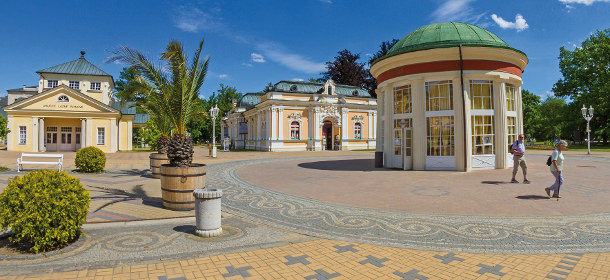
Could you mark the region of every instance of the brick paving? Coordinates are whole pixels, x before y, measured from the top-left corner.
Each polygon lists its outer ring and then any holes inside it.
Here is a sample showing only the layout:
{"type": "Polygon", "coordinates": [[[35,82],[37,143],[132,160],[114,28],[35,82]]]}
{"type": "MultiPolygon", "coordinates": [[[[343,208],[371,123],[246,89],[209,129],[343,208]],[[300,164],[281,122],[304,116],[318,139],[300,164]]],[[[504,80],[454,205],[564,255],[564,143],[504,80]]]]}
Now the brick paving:
{"type": "MultiPolygon", "coordinates": [[[[610,250],[589,249],[575,250],[563,247],[564,241],[579,236],[578,230],[591,233],[590,243],[609,244],[610,220],[603,209],[594,212],[590,207],[579,217],[582,223],[572,222],[569,215],[556,219],[540,218],[565,230],[557,230],[547,225],[533,224],[520,229],[549,242],[540,244],[549,247],[544,254],[536,253],[536,247],[531,247],[518,253],[500,253],[492,254],[470,253],[467,247],[444,250],[419,250],[402,246],[389,246],[374,242],[348,241],[339,231],[329,238],[300,235],[303,231],[293,226],[269,225],[240,212],[238,208],[226,209],[237,215],[223,214],[223,227],[226,233],[216,239],[202,239],[193,235],[194,221],[190,213],[168,211],[159,207],[160,192],[156,181],[143,174],[148,167],[148,153],[119,153],[109,155],[108,172],[101,175],[78,175],[92,194],[91,210],[85,230],[86,236],[82,246],[65,253],[31,260],[19,260],[0,257],[0,279],[501,279],[610,279],[610,250]],[[113,221],[112,215],[118,216],[114,221],[173,217],[178,219],[124,223],[96,224],[90,222],[113,221]],[[551,249],[554,242],[557,248],[551,249]]],[[[258,166],[288,161],[294,165],[307,162],[362,159],[372,158],[372,152],[258,153],[254,152],[219,153],[219,159],[208,159],[203,149],[197,149],[198,162],[217,163],[251,159],[260,160],[258,166]],[[322,157],[333,157],[326,159],[297,159],[301,157],[322,157]]],[[[290,196],[290,189],[274,190],[273,184],[261,184],[265,192],[312,203],[305,205],[320,209],[333,204],[337,195],[330,195],[327,199],[313,200],[306,197],[290,196]]],[[[563,199],[558,202],[563,208],[572,209],[566,197],[595,196],[607,180],[599,184],[572,186],[574,192],[565,191],[563,199]]],[[[610,156],[606,154],[589,157],[575,151],[568,160],[584,168],[604,168],[610,156]]],[[[362,227],[365,220],[330,215],[330,219],[340,219],[346,228],[362,227]]],[[[288,200],[268,201],[264,203],[252,201],[248,203],[271,209],[291,205],[288,200]]],[[[455,227],[475,235],[490,235],[490,227],[455,227]]],[[[497,240],[495,246],[499,248],[518,247],[525,239],[519,237],[505,242],[497,240]]],[[[15,155],[0,150],[0,165],[12,167],[15,155]]],[[[425,196],[443,197],[443,189],[413,189],[425,196]]],[[[416,234],[429,224],[413,223],[400,225],[416,234]]],[[[604,171],[587,175],[582,172],[573,172],[569,178],[603,176],[608,174],[604,171]]],[[[367,211],[399,218],[402,211],[372,210],[367,211]]],[[[9,177],[15,174],[0,172],[0,189],[4,187],[9,177]]],[[[312,215],[311,210],[285,209],[299,215],[312,215]]],[[[245,173],[239,173],[236,168],[231,174],[233,180],[242,180],[245,173]]],[[[545,152],[532,151],[532,160],[542,159],[545,152]]],[[[412,214],[423,217],[444,212],[439,208],[424,214],[412,214]]],[[[321,227],[318,223],[301,221],[302,227],[321,227]]],[[[352,206],[336,204],[337,214],[343,209],[357,209],[352,206]]],[[[397,173],[390,171],[377,171],[365,170],[367,177],[376,173],[397,173]]],[[[433,237],[432,232],[422,234],[422,242],[433,237]]],[[[450,243],[456,241],[444,233],[444,242],[450,243]]],[[[453,177],[441,176],[449,182],[456,182],[453,177]]],[[[271,215],[268,220],[280,221],[279,217],[271,215]]],[[[227,190],[227,199],[237,193],[227,190]]],[[[387,204],[379,203],[373,208],[384,208],[387,204]]],[[[471,245],[475,246],[480,238],[475,236],[471,245]]],[[[447,204],[447,208],[460,209],[457,205],[447,204]]],[[[510,174],[509,170],[499,170],[500,174],[510,174]]],[[[310,178],[310,186],[319,178],[310,178]]],[[[210,165],[212,170],[224,165],[210,165]]],[[[489,214],[506,215],[489,210],[489,214]]],[[[322,177],[324,170],[315,170],[322,177]]],[[[541,201],[522,200],[531,203],[537,203],[541,201]]],[[[494,222],[487,217],[487,225],[494,222]]],[[[533,215],[525,219],[537,219],[533,215]]],[[[326,186],[338,187],[335,183],[326,186]]]]}

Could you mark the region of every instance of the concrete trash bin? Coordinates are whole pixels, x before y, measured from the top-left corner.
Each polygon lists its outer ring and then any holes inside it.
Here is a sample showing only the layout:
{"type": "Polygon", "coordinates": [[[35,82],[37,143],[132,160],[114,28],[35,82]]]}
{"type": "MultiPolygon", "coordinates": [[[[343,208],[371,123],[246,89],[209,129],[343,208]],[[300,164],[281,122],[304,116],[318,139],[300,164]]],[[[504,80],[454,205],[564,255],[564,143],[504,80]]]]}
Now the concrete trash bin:
{"type": "Polygon", "coordinates": [[[196,189],[192,192],[195,198],[196,230],[196,235],[204,237],[211,237],[220,235],[222,233],[221,222],[221,204],[222,190],[214,189],[196,189]]]}

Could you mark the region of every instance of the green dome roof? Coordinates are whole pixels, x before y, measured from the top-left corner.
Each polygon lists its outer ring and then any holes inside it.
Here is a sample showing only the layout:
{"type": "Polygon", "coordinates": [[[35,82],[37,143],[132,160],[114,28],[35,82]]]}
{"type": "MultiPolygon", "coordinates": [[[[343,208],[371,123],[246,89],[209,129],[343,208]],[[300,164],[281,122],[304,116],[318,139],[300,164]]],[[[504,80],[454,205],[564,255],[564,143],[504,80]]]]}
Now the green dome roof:
{"type": "Polygon", "coordinates": [[[448,22],[444,23],[437,23],[424,26],[412,32],[398,42],[390,49],[388,53],[374,62],[375,63],[390,57],[405,53],[440,48],[458,47],[461,43],[462,46],[479,47],[487,47],[507,49],[515,51],[525,55],[522,51],[512,48],[496,35],[485,29],[470,24],[455,22],[448,22]]]}

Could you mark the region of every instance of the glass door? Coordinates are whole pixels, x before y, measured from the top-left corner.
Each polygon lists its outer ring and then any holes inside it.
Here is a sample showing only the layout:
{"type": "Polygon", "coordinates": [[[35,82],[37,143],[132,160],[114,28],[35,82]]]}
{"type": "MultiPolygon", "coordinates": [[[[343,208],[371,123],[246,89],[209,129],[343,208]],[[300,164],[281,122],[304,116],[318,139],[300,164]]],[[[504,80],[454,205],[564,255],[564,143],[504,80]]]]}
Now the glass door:
{"type": "Polygon", "coordinates": [[[46,151],[48,151],[52,152],[57,151],[57,127],[47,127],[46,130],[46,151]]]}
{"type": "Polygon", "coordinates": [[[72,143],[72,127],[61,127],[61,145],[60,147],[61,151],[71,151],[73,150],[72,143]]]}

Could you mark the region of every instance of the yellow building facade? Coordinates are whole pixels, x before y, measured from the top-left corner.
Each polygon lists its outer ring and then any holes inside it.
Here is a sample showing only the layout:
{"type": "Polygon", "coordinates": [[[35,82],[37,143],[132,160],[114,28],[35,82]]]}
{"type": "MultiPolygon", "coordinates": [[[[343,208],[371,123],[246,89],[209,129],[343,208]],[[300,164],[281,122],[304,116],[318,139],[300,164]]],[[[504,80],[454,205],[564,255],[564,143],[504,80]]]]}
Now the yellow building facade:
{"type": "Polygon", "coordinates": [[[110,98],[115,85],[112,76],[104,72],[86,60],[82,50],[80,58],[69,62],[37,71],[40,76],[38,86],[19,89],[8,90],[8,105],[3,108],[7,118],[7,125],[10,131],[7,137],[7,149],[11,151],[32,152],[64,152],[75,151],[83,147],[94,146],[105,152],[113,152],[132,149],[132,128],[135,115],[135,108],[121,107],[110,98]]]}
{"type": "Polygon", "coordinates": [[[221,127],[223,138],[228,138],[231,146],[235,148],[268,151],[300,151],[374,149],[376,145],[375,139],[377,118],[376,99],[371,97],[369,93],[361,88],[335,84],[331,79],[324,83],[313,83],[293,81],[281,81],[270,87],[264,93],[249,93],[241,98],[222,120],[221,127]]]}

